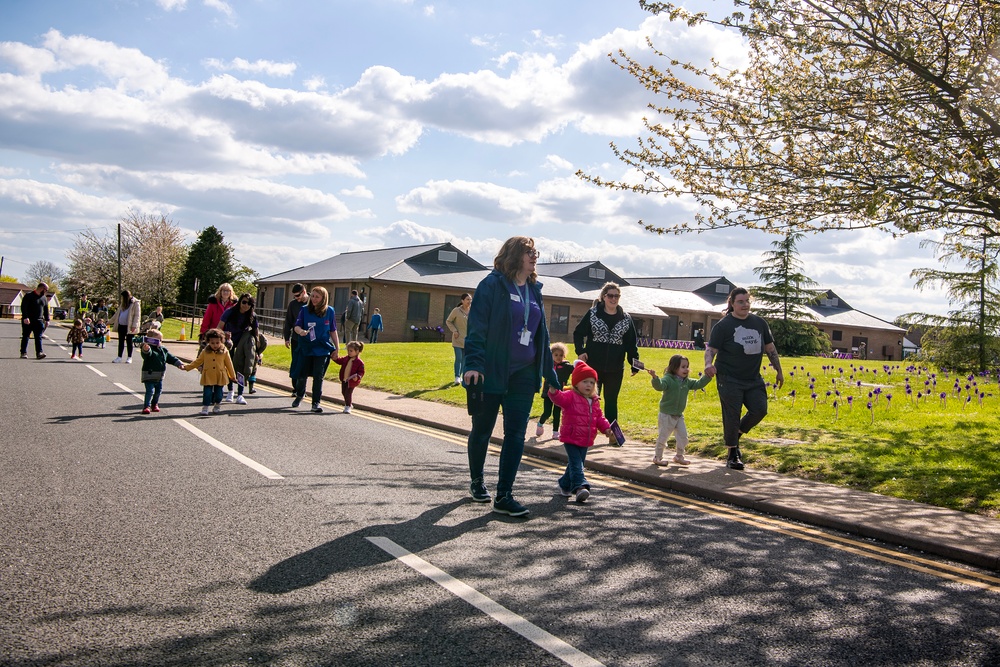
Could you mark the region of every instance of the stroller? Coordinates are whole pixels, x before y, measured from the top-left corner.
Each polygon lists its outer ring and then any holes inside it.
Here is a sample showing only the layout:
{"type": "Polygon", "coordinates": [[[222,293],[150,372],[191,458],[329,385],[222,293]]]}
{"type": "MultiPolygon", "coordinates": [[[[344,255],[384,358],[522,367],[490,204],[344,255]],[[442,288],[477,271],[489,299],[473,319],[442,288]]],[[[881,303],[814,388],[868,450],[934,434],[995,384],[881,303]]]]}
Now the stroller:
{"type": "Polygon", "coordinates": [[[88,328],[88,336],[84,342],[95,344],[95,347],[104,348],[108,334],[108,327],[106,322],[103,318],[99,318],[88,328]]]}

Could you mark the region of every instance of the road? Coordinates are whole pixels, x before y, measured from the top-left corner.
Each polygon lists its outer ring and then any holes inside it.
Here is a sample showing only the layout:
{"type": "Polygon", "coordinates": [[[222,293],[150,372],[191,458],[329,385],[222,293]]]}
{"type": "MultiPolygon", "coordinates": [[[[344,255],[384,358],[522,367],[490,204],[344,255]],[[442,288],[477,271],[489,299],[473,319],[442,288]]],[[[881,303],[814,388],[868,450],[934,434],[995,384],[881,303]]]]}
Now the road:
{"type": "MultiPolygon", "coordinates": [[[[438,666],[659,665],[1000,665],[1000,585],[892,561],[839,543],[843,536],[768,527],[750,514],[599,479],[591,502],[568,502],[556,493],[556,464],[529,460],[518,476],[517,495],[533,511],[527,520],[497,515],[466,497],[466,453],[463,438],[363,413],[290,411],[288,395],[260,390],[246,406],[226,405],[223,415],[199,417],[198,375],[168,369],[161,413],[142,416],[139,365],[110,364],[116,350],[85,350],[85,361],[76,363],[49,341],[47,361],[17,359],[18,324],[0,320],[0,392],[4,422],[0,440],[0,666],[238,665],[438,666]]],[[[487,472],[495,480],[496,460],[491,456],[487,472]]]]}

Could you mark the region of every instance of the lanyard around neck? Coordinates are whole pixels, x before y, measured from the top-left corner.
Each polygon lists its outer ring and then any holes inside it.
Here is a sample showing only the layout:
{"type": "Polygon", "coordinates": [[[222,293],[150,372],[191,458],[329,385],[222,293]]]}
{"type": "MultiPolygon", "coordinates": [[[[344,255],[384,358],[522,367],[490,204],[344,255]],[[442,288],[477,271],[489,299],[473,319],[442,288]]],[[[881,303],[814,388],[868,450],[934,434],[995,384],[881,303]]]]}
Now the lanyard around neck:
{"type": "MultiPolygon", "coordinates": [[[[524,308],[524,322],[523,331],[527,331],[528,327],[530,299],[530,290],[526,282],[525,284],[525,292],[522,298],[522,304],[524,308]]],[[[513,283],[519,297],[521,297],[520,287],[515,283],[513,283]]]]}

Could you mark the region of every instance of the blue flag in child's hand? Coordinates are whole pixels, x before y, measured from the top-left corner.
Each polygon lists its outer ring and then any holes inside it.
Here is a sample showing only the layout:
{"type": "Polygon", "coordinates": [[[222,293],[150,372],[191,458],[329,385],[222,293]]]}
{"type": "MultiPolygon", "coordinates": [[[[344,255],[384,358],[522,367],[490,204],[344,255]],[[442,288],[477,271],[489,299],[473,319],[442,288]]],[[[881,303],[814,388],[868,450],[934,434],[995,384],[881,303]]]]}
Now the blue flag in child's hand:
{"type": "Polygon", "coordinates": [[[617,444],[611,443],[614,446],[620,447],[624,445],[625,441],[625,437],[616,419],[610,423],[610,428],[612,435],[615,440],[617,444]]]}
{"type": "Polygon", "coordinates": [[[245,386],[245,379],[244,375],[238,372],[236,374],[236,380],[238,385],[242,387],[245,386]]]}

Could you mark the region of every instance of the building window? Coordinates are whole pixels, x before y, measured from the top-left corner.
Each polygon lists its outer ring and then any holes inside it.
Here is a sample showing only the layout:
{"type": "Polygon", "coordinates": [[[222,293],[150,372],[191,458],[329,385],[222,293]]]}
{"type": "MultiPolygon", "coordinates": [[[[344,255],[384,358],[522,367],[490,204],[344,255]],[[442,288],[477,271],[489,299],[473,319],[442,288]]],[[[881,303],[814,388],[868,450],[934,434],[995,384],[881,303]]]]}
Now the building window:
{"type": "Polygon", "coordinates": [[[551,314],[548,326],[550,333],[568,333],[569,329],[570,306],[553,305],[551,308],[551,314]]]}
{"type": "Polygon", "coordinates": [[[333,292],[333,303],[331,304],[334,308],[338,316],[345,311],[349,296],[350,289],[345,287],[336,287],[333,292]]]}
{"type": "Polygon", "coordinates": [[[458,258],[458,253],[454,251],[439,250],[438,255],[438,260],[442,262],[456,263],[458,258]]]}
{"type": "Polygon", "coordinates": [[[660,338],[667,340],[677,340],[678,330],[678,316],[671,315],[662,321],[661,333],[660,338]]]}
{"type": "Polygon", "coordinates": [[[590,268],[588,272],[589,277],[593,279],[604,280],[606,273],[604,269],[596,268],[590,268]]]}
{"type": "Polygon", "coordinates": [[[731,290],[728,284],[724,283],[717,283],[715,286],[716,293],[721,294],[728,294],[731,290]]]}
{"type": "Polygon", "coordinates": [[[281,310],[285,308],[286,304],[284,303],[285,297],[285,287],[274,287],[272,306],[273,309],[281,310]]]}
{"type": "Polygon", "coordinates": [[[446,295],[444,301],[444,320],[446,321],[454,309],[454,308],[459,306],[461,302],[461,295],[446,295]]]}
{"type": "Polygon", "coordinates": [[[407,321],[420,322],[427,322],[429,318],[429,313],[430,293],[422,292],[408,292],[407,321]]]}
{"type": "Polygon", "coordinates": [[[842,341],[843,339],[843,332],[840,330],[834,330],[833,329],[831,339],[832,337],[832,341],[842,341]]]}

